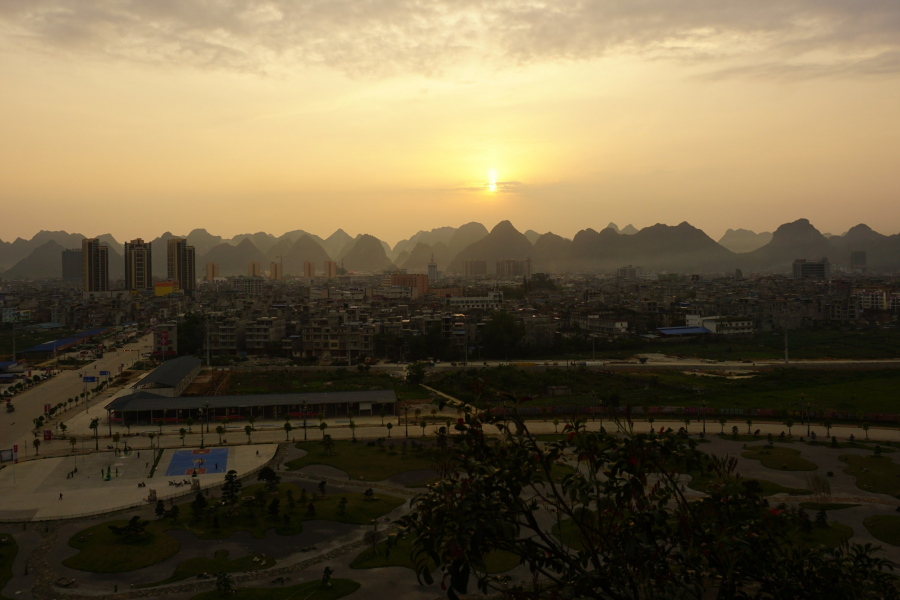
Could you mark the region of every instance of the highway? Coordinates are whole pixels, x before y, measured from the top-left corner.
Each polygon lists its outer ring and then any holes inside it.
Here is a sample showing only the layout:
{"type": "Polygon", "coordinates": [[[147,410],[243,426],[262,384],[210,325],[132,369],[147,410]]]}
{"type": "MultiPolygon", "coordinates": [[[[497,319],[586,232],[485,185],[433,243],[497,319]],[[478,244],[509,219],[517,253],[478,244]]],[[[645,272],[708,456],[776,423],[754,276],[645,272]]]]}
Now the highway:
{"type": "MultiPolygon", "coordinates": [[[[106,352],[103,357],[77,370],[66,370],[35,387],[14,397],[11,401],[16,410],[10,413],[0,410],[0,449],[11,449],[14,443],[18,443],[20,458],[26,455],[31,456],[35,450],[30,444],[34,437],[31,432],[33,428],[33,419],[43,414],[44,403],[55,405],[79,394],[84,390],[82,376],[96,376],[100,382],[99,372],[107,370],[114,375],[118,374],[120,365],[127,369],[134,361],[139,359],[141,353],[149,351],[152,341],[151,335],[147,335],[134,343],[126,345],[124,349],[106,352]]],[[[56,416],[45,428],[54,429],[57,423],[70,419],[76,412],[85,410],[86,405],[81,402],[78,406],[56,416]]],[[[101,399],[97,398],[90,401],[90,406],[101,399]]],[[[91,387],[97,384],[87,384],[91,387]]],[[[106,397],[105,391],[101,396],[106,397]]]]}

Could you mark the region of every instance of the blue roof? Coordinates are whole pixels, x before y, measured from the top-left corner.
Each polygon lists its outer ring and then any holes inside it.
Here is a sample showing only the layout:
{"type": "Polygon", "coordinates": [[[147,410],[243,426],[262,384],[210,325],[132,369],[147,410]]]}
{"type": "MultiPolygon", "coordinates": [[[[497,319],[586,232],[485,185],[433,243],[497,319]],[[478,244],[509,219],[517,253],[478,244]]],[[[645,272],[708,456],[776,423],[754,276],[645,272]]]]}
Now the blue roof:
{"type": "Polygon", "coordinates": [[[694,335],[711,333],[711,331],[704,327],[690,326],[684,326],[680,327],[666,327],[657,329],[658,332],[664,335],[694,335]]]}
{"type": "Polygon", "coordinates": [[[0,371],[2,371],[10,367],[15,366],[18,364],[16,361],[10,361],[6,362],[0,362],[0,371]]]}
{"type": "Polygon", "coordinates": [[[24,350],[24,352],[51,352],[65,348],[83,339],[95,336],[108,330],[105,328],[96,328],[80,332],[76,336],[47,342],[24,350]]]}

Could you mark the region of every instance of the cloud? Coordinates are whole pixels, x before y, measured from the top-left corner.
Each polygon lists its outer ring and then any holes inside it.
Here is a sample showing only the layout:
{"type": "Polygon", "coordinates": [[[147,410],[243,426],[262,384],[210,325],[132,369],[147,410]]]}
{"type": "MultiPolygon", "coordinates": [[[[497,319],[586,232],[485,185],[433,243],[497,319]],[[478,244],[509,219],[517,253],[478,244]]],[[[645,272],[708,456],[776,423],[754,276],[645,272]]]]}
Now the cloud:
{"type": "Polygon", "coordinates": [[[459,192],[477,192],[481,193],[485,192],[502,193],[515,193],[523,191],[527,187],[524,183],[517,181],[506,181],[504,182],[497,182],[493,183],[487,182],[479,186],[455,188],[450,191],[459,192]]]}
{"type": "Polygon", "coordinates": [[[41,51],[91,55],[138,62],[266,73],[308,67],[324,67],[356,76],[376,77],[410,73],[438,76],[460,64],[475,63],[501,69],[542,62],[590,60],[616,53],[715,65],[720,76],[785,74],[815,71],[837,75],[881,75],[897,73],[896,52],[900,51],[900,3],[895,0],[593,0],[304,0],[4,0],[0,2],[0,36],[19,45],[41,51]]]}

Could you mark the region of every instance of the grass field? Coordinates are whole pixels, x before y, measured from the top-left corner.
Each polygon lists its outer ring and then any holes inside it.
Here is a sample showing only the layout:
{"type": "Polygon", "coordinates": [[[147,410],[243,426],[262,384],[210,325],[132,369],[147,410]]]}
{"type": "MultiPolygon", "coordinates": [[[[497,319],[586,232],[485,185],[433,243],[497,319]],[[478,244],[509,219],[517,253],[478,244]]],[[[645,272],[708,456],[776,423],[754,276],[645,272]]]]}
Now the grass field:
{"type": "MultiPolygon", "coordinates": [[[[331,588],[324,588],[319,580],[315,580],[297,585],[284,587],[235,588],[234,593],[225,597],[234,600],[337,600],[351,594],[360,588],[360,583],[345,579],[331,579],[331,588]]],[[[193,596],[190,600],[219,600],[224,596],[219,592],[213,590],[193,596]]]]}
{"type": "Polygon", "coordinates": [[[268,557],[261,557],[260,562],[255,562],[252,554],[232,560],[228,560],[229,551],[225,550],[217,550],[212,559],[201,557],[189,559],[179,564],[171,577],[158,582],[136,586],[140,588],[154,587],[179,581],[205,573],[227,573],[253,571],[271,568],[275,563],[275,559],[268,557]]]}
{"type": "MultiPolygon", "coordinates": [[[[367,548],[356,557],[350,564],[351,568],[360,569],[387,567],[402,567],[415,570],[412,554],[413,537],[407,536],[397,542],[390,552],[390,556],[386,556],[386,542],[381,542],[376,546],[377,554],[373,552],[371,548],[367,548]]],[[[484,561],[488,574],[497,574],[506,572],[518,566],[520,560],[516,555],[503,551],[495,551],[488,554],[484,561]]],[[[428,563],[432,570],[436,567],[432,563],[428,563]]]]}
{"type": "Polygon", "coordinates": [[[855,477],[857,487],[870,492],[893,495],[900,494],[900,464],[893,462],[888,457],[843,455],[838,458],[849,465],[844,470],[844,472],[855,477]]]}
{"type": "MultiPolygon", "coordinates": [[[[233,516],[229,516],[229,506],[210,507],[200,519],[193,519],[189,503],[179,504],[179,518],[177,522],[168,517],[150,522],[144,535],[136,538],[125,538],[114,535],[107,525],[124,525],[126,520],[109,521],[78,532],[70,538],[69,545],[81,552],[63,561],[65,565],[75,569],[93,572],[121,572],[135,570],[158,563],[175,555],[180,549],[180,543],[165,532],[177,529],[189,531],[201,539],[224,539],[239,531],[247,531],[253,538],[262,539],[270,529],[281,535],[295,535],[303,531],[303,521],[317,519],[353,524],[367,524],[404,503],[406,499],[380,494],[368,501],[362,493],[330,494],[312,501],[313,494],[309,493],[304,503],[301,488],[291,483],[282,483],[276,493],[267,491],[262,497],[264,503],[248,506],[241,504],[235,507],[233,516]],[[279,517],[269,514],[269,506],[276,497],[280,501],[279,517]],[[293,494],[295,505],[291,509],[288,497],[288,490],[293,494]],[[339,504],[343,497],[348,501],[342,514],[339,504]],[[314,506],[314,513],[310,513],[308,507],[311,502],[314,506]],[[286,513],[289,521],[283,520],[286,513]]],[[[263,485],[244,486],[241,497],[253,496],[263,485]]]]}
{"type": "Polygon", "coordinates": [[[800,457],[800,452],[797,450],[775,446],[770,448],[766,446],[749,446],[747,452],[743,452],[741,456],[748,459],[759,460],[764,467],[777,470],[798,471],[815,471],[818,467],[815,463],[800,457]]]}
{"type": "Polygon", "coordinates": [[[9,581],[13,576],[12,567],[18,552],[18,547],[14,538],[8,534],[0,534],[0,591],[9,581]]]}
{"type": "MultiPolygon", "coordinates": [[[[524,406],[549,407],[558,405],[587,407],[605,400],[619,405],[650,406],[696,406],[699,391],[710,408],[776,409],[786,411],[799,410],[800,392],[816,411],[868,412],[897,413],[893,392],[900,387],[900,369],[873,371],[777,369],[757,372],[750,378],[737,379],[681,372],[649,372],[611,373],[580,368],[533,371],[504,366],[486,369],[440,373],[429,378],[427,384],[465,402],[476,403],[473,388],[479,378],[485,382],[485,390],[477,404],[498,405],[497,391],[513,391],[519,396],[532,397],[524,406]],[[546,397],[547,386],[568,385],[573,393],[568,396],[546,397]]],[[[797,435],[806,434],[799,418],[795,417],[797,435]]],[[[717,425],[714,419],[707,418],[708,432],[714,432],[717,425]]],[[[676,414],[655,416],[659,419],[681,418],[676,414]]],[[[821,430],[822,419],[813,417],[814,425],[821,430]]],[[[746,433],[746,426],[739,426],[740,433],[746,433]]],[[[692,428],[698,420],[693,417],[692,428]]]]}
{"type": "Polygon", "coordinates": [[[871,535],[880,541],[895,546],[900,546],[900,516],[882,515],[877,515],[866,518],[863,523],[866,528],[871,535]]]}
{"type": "Polygon", "coordinates": [[[225,387],[220,391],[220,395],[232,395],[278,393],[301,393],[378,390],[393,389],[399,400],[429,399],[428,391],[418,386],[407,385],[403,380],[392,377],[387,373],[375,371],[361,372],[354,369],[339,369],[331,371],[252,372],[236,372],[231,374],[225,387]]]}
{"type": "MultiPolygon", "coordinates": [[[[70,337],[75,335],[75,331],[62,329],[46,330],[29,330],[23,329],[21,325],[17,325],[15,331],[15,345],[17,353],[21,353],[24,349],[50,341],[70,337]]],[[[0,330],[0,356],[12,355],[13,339],[12,330],[9,324],[3,324],[0,330]]]]}
{"type": "Polygon", "coordinates": [[[298,442],[295,446],[308,452],[307,456],[287,462],[286,465],[289,470],[297,470],[310,465],[327,465],[343,470],[351,477],[358,480],[379,481],[406,471],[430,469],[434,468],[434,460],[426,455],[424,451],[417,453],[410,448],[405,454],[400,451],[402,443],[395,443],[395,454],[359,442],[354,444],[350,441],[336,440],[330,455],[326,455],[325,449],[320,441],[298,442]]]}

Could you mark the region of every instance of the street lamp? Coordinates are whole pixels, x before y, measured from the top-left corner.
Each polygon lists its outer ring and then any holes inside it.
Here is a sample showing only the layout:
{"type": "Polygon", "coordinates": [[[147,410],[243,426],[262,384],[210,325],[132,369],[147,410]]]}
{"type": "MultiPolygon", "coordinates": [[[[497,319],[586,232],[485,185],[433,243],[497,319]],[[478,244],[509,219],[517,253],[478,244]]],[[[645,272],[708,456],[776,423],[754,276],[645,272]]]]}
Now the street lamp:
{"type": "Polygon", "coordinates": [[[307,441],[307,400],[303,400],[301,403],[301,409],[303,416],[304,440],[307,441]]]}
{"type": "Polygon", "coordinates": [[[408,404],[404,404],[405,424],[406,435],[407,439],[409,437],[408,432],[408,414],[409,408],[408,404]]]}

